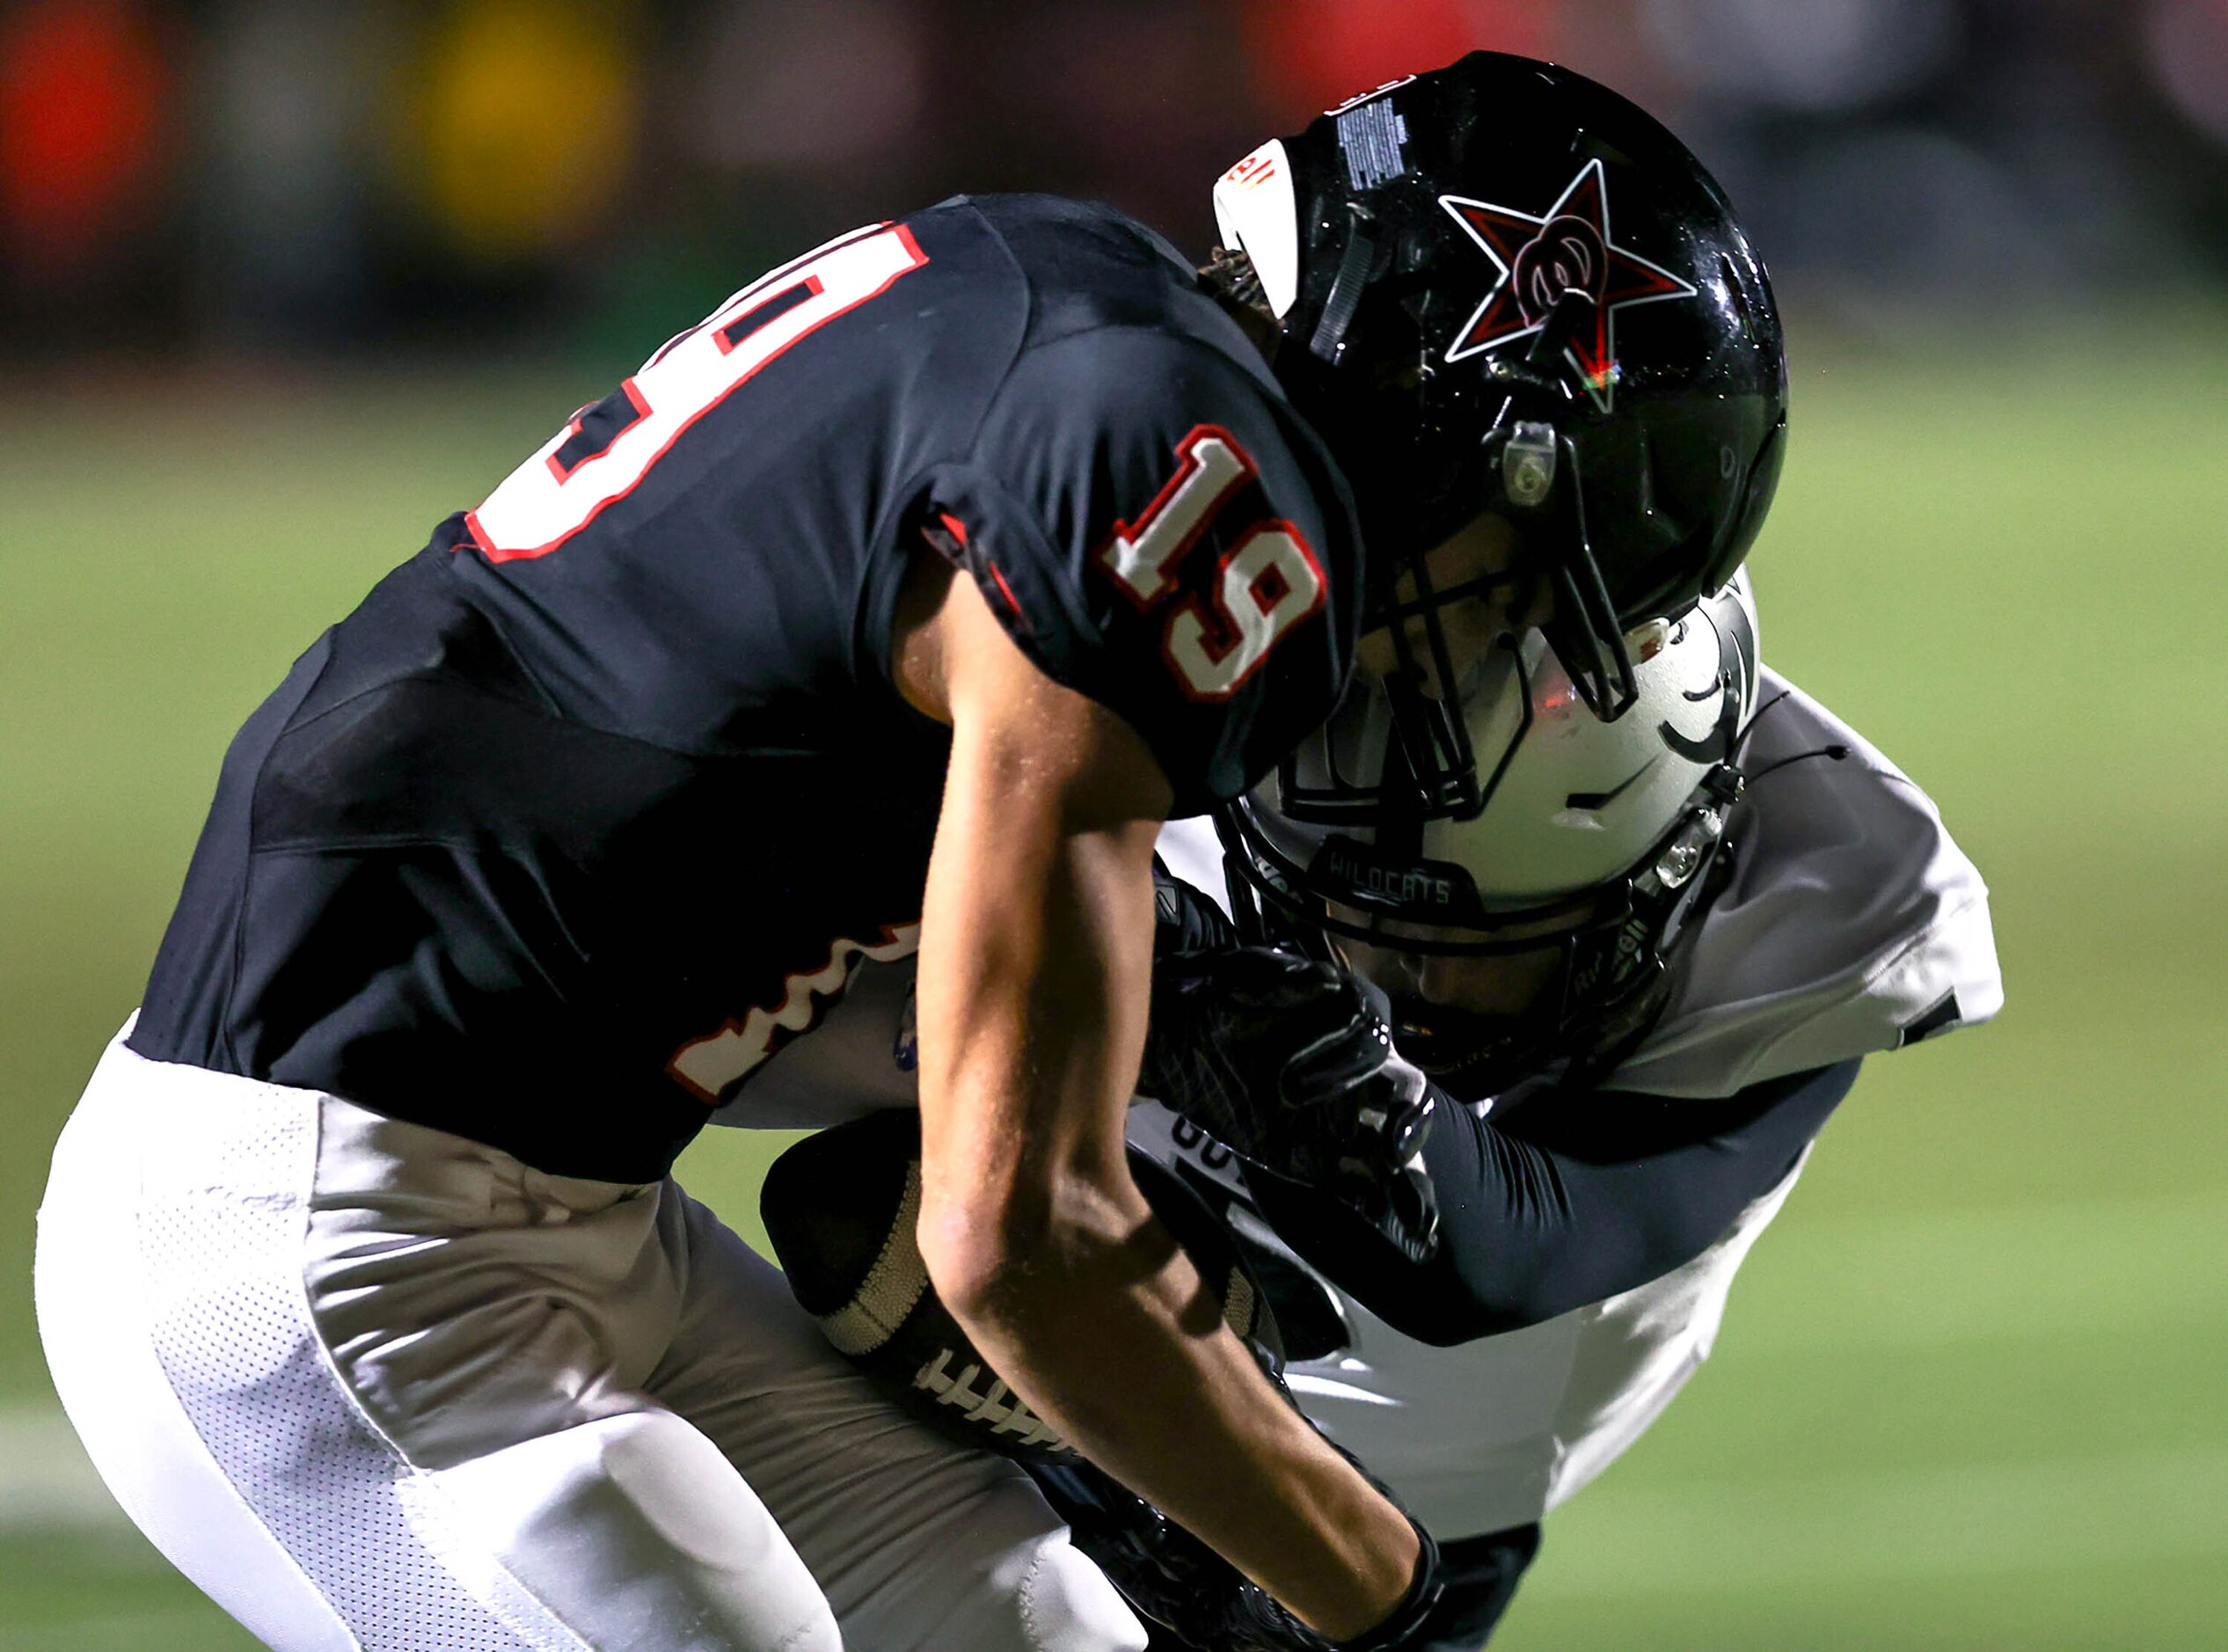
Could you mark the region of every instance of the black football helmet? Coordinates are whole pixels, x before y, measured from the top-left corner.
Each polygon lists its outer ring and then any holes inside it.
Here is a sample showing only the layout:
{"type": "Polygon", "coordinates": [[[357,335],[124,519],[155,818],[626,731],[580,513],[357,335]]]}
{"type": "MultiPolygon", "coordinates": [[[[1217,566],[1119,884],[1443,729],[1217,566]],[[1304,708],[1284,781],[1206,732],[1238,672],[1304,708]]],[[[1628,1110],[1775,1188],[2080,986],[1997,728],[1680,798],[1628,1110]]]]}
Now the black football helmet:
{"type": "Polygon", "coordinates": [[[1255,150],[1218,181],[1214,196],[1224,247],[1243,252],[1279,333],[1275,370],[1298,408],[1325,437],[1353,487],[1370,561],[1372,627],[1388,626],[1401,664],[1394,683],[1405,759],[1378,785],[1288,789],[1282,806],[1297,816],[1346,817],[1371,809],[1396,771],[1431,812],[1465,817],[1482,808],[1484,789],[1458,702],[1472,661],[1452,659],[1440,617],[1508,578],[1496,574],[1434,590],[1423,555],[1486,510],[1516,525],[1521,573],[1545,577],[1555,600],[1546,634],[1580,696],[1598,717],[1620,717],[1636,698],[1625,632],[1648,620],[1676,618],[1731,577],[1757,537],[1776,488],[1784,451],[1786,390],[1783,334],[1765,271],[1718,185],[1676,137],[1622,96],[1568,69],[1525,58],[1484,52],[1367,94],[1255,150]]]}

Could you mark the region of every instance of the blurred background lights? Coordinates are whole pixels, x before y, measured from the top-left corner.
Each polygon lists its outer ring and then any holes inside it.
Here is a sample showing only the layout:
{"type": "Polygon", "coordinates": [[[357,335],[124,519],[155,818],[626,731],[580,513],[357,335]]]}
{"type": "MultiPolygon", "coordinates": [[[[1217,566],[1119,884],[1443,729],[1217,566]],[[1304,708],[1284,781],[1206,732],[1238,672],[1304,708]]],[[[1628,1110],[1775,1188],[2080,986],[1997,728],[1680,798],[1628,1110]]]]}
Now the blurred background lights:
{"type": "Polygon", "coordinates": [[[1954,305],[1957,294],[1993,289],[2007,296],[2034,296],[2065,284],[2071,273],[2067,257],[2000,166],[1972,145],[1946,134],[1909,128],[1888,128],[1859,133],[1821,148],[1791,206],[1790,224],[1811,268],[1828,270],[1851,316],[1886,329],[1911,324],[1924,312],[1954,305]]]}
{"type": "Polygon", "coordinates": [[[1642,15],[1648,41],[1698,85],[1786,108],[1825,111],[1854,107],[1891,95],[1939,70],[1950,61],[1959,42],[1959,12],[1950,0],[1643,0],[1642,15]]]}
{"type": "Polygon", "coordinates": [[[278,346],[354,333],[364,311],[369,201],[363,175],[368,141],[375,126],[383,42],[359,7],[332,0],[298,0],[286,6],[246,6],[207,55],[201,101],[202,121],[195,202],[198,303],[203,325],[231,344],[278,346]],[[357,72],[335,79],[322,71],[335,62],[356,66],[357,72]]]}
{"type": "Polygon", "coordinates": [[[430,217],[458,251],[492,263],[530,258],[566,245],[597,223],[629,176],[636,150],[642,91],[627,7],[532,0],[472,0],[450,9],[435,26],[417,62],[408,66],[396,112],[405,118],[405,172],[430,217]]]}
{"type": "Polygon", "coordinates": [[[1213,235],[1204,183],[1261,140],[1371,87],[1479,47],[1535,54],[1608,80],[1671,124],[1722,179],[1790,298],[1877,337],[1918,315],[1988,311],[2072,292],[2198,290],[2228,259],[2228,0],[0,0],[0,346],[46,351],[117,302],[131,302],[150,335],[215,350],[527,341],[612,348],[713,301],[743,273],[852,225],[963,190],[1048,188],[1111,201],[1201,253],[1213,235]]]}
{"type": "Polygon", "coordinates": [[[2178,109],[2218,140],[2228,143],[2228,0],[2151,0],[2145,20],[2144,35],[2153,70],[2178,109]]]}
{"type": "Polygon", "coordinates": [[[123,0],[34,0],[0,10],[0,225],[7,259],[22,278],[40,286],[69,281],[113,250],[150,203],[168,163],[166,121],[171,84],[157,28],[145,9],[123,0]]]}
{"type": "Polygon", "coordinates": [[[1244,0],[1245,35],[1260,96],[1266,106],[1295,121],[1423,66],[1446,62],[1480,43],[1490,42],[1500,49],[1537,55],[1542,44],[1541,14],[1556,9],[1538,0],[1403,0],[1398,4],[1377,0],[1244,0]]]}
{"type": "Polygon", "coordinates": [[[817,172],[856,164],[905,143],[922,112],[926,69],[914,10],[879,0],[850,0],[834,6],[819,0],[758,0],[715,9],[698,21],[680,72],[682,90],[669,106],[674,138],[688,151],[720,170],[792,167],[817,172]]]}

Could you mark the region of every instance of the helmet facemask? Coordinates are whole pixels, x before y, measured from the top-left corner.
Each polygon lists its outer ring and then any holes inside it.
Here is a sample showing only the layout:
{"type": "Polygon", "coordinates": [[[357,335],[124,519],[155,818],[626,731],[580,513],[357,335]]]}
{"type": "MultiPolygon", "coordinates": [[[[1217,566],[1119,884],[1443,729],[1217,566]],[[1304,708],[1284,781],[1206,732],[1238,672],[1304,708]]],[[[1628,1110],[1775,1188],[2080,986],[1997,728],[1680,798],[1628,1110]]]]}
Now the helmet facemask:
{"type": "MultiPolygon", "coordinates": [[[[1364,631],[1392,623],[1404,638],[1403,618],[1424,622],[1435,681],[1448,682],[1450,659],[1437,610],[1469,596],[1475,586],[1543,580],[1552,596],[1552,611],[1542,626],[1582,701],[1601,720],[1613,722],[1634,704],[1633,662],[1624,633],[1638,618],[1674,617],[1651,609],[1623,620],[1588,536],[1579,449],[1567,426],[1577,396],[1557,366],[1596,308],[1591,295],[1573,288],[1556,300],[1523,355],[1495,357],[1479,369],[1484,401],[1498,403],[1469,457],[1449,467],[1471,479],[1470,494],[1413,501],[1411,521],[1395,526],[1364,497],[1365,541],[1372,549],[1379,600],[1363,618],[1364,631]],[[1432,549],[1477,515],[1490,511],[1519,528],[1526,552],[1519,566],[1434,594],[1428,567],[1432,549]],[[1391,594],[1399,582],[1414,587],[1406,602],[1391,594]]],[[[1406,391],[1416,403],[1404,416],[1381,406],[1371,415],[1379,428],[1460,428],[1465,421],[1435,409],[1433,391],[1443,376],[1459,386],[1453,369],[1430,366],[1428,347],[1397,387],[1379,386],[1375,402],[1406,391]]],[[[1425,798],[1451,795],[1456,814],[1479,807],[1482,798],[1427,766],[1415,772],[1425,798]]],[[[1327,316],[1311,348],[1333,362],[1344,350],[1344,332],[1327,316]]],[[[1411,762],[1428,761],[1428,738],[1411,741],[1411,762]]]]}
{"type": "Polygon", "coordinates": [[[1490,572],[1460,581],[1444,591],[1434,588],[1428,567],[1419,563],[1406,588],[1377,610],[1362,645],[1362,660],[1335,717],[1281,760],[1276,772],[1279,808],[1295,821],[1375,829],[1381,822],[1444,817],[1472,819],[1485,808],[1530,719],[1532,662],[1514,632],[1496,629],[1475,647],[1463,647],[1460,627],[1451,638],[1449,618],[1468,602],[1485,603],[1490,612],[1504,604],[1512,575],[1490,572]],[[1507,730],[1474,713],[1495,704],[1515,712],[1518,727],[1507,730]]]}
{"type": "Polygon", "coordinates": [[[1651,1026],[1670,987],[1669,959],[1730,868],[1725,831],[1742,781],[1737,767],[1720,766],[1638,868],[1625,877],[1524,909],[1488,912],[1460,866],[1428,862],[1429,873],[1374,859],[1358,844],[1326,844],[1333,876],[1324,877],[1322,853],[1309,868],[1284,860],[1245,823],[1246,800],[1217,816],[1231,863],[1245,883],[1245,927],[1258,938],[1291,942],[1371,979],[1390,998],[1395,1041],[1405,1056],[1460,1100],[1485,1100],[1560,1061],[1579,1073],[1606,1072],[1651,1026]],[[1466,924],[1418,924],[1416,895],[1426,879],[1435,884],[1442,909],[1468,910],[1466,924]],[[1344,874],[1343,900],[1320,893],[1344,874]],[[1477,985],[1503,1001],[1480,1005],[1477,985]]]}

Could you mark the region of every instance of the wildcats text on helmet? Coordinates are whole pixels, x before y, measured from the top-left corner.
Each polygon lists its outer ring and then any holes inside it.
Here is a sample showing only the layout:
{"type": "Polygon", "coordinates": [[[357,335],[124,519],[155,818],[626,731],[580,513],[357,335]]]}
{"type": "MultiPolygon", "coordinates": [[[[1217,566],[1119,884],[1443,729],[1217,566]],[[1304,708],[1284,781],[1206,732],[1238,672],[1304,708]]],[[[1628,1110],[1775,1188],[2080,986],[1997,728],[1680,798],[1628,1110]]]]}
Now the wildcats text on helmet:
{"type": "Polygon", "coordinates": [[[1457,904],[1456,887],[1452,877],[1426,871],[1389,866],[1358,852],[1348,841],[1333,837],[1326,844],[1316,862],[1322,872],[1354,890],[1403,904],[1450,908],[1457,904]]]}

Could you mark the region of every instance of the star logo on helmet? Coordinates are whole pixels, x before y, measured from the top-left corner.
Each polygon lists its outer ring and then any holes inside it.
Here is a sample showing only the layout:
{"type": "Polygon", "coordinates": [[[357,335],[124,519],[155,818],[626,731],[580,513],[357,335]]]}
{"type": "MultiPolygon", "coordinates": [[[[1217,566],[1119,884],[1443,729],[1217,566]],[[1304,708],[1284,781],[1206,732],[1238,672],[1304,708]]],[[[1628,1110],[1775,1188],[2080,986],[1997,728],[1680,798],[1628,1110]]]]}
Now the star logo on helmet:
{"type": "Polygon", "coordinates": [[[1450,194],[1439,201],[1499,270],[1499,279],[1456,337],[1444,359],[1450,363],[1538,333],[1560,299],[1574,290],[1592,299],[1592,314],[1581,322],[1565,355],[1602,410],[1611,409],[1618,370],[1616,346],[1616,313],[1633,305],[1698,296],[1698,289],[1614,243],[1603,163],[1589,162],[1544,216],[1450,194]]]}

